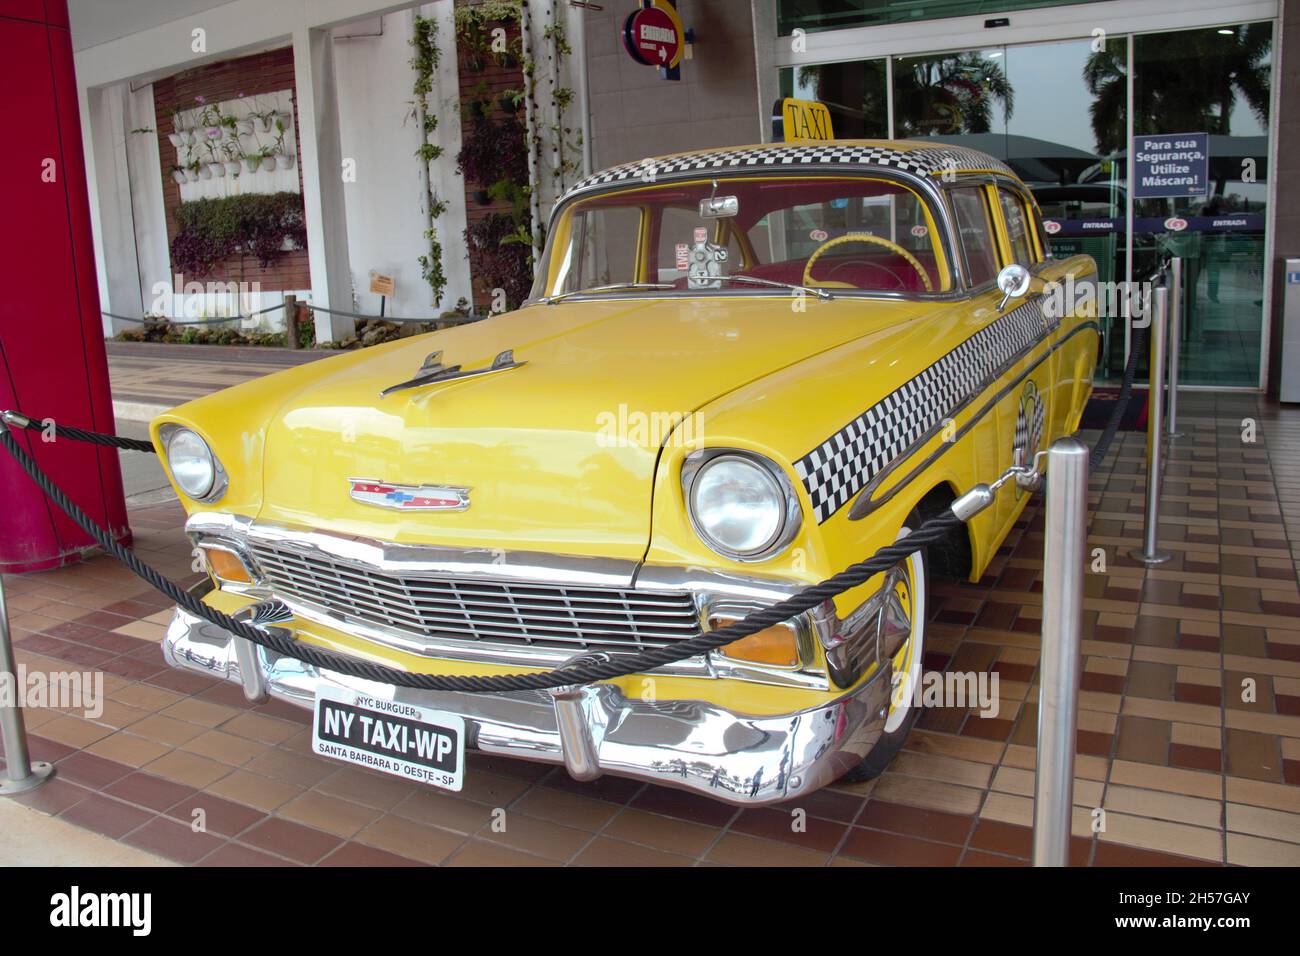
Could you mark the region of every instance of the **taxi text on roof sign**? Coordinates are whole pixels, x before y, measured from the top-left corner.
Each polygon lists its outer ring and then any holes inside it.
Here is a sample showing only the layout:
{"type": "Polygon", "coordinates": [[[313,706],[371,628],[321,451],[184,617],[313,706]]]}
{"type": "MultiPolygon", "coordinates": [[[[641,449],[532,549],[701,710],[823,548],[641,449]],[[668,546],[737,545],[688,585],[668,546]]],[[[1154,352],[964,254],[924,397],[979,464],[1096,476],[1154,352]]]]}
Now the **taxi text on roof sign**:
{"type": "Polygon", "coordinates": [[[828,109],[823,103],[786,97],[782,102],[782,111],[784,138],[786,142],[805,140],[829,140],[834,139],[831,116],[828,109]]]}

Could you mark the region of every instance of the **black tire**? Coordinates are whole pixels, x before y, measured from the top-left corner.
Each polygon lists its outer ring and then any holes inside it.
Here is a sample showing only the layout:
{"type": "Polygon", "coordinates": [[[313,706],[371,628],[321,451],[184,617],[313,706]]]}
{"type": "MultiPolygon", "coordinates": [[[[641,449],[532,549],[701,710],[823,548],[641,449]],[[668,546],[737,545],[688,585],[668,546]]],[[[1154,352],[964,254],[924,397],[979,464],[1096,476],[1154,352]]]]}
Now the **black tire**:
{"type": "MultiPolygon", "coordinates": [[[[859,764],[841,776],[840,782],[855,783],[870,781],[880,776],[901,749],[919,717],[920,708],[914,705],[909,707],[908,712],[901,725],[891,732],[883,734],[872,749],[859,764]]],[[[920,620],[922,624],[920,645],[915,651],[923,659],[925,640],[924,625],[927,619],[931,564],[927,547],[920,548],[923,583],[921,591],[922,600],[913,604],[913,621],[920,620]]],[[[913,511],[906,520],[905,528],[917,528],[923,520],[919,512],[913,511]]]]}

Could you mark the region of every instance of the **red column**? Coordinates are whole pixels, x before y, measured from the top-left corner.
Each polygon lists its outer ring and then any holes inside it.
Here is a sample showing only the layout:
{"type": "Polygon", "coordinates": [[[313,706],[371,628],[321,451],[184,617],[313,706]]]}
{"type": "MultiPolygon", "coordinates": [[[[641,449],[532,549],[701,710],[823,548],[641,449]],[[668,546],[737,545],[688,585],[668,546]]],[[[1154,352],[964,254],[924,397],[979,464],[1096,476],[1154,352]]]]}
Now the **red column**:
{"type": "MultiPolygon", "coordinates": [[[[0,244],[0,407],[86,429],[112,433],[114,425],[96,277],[78,103],[66,0],[0,0],[0,115],[6,134],[0,152],[0,206],[5,212],[0,244]]],[[[10,573],[55,567],[78,559],[93,542],[51,503],[5,452],[0,451],[0,571],[10,573]]],[[[116,451],[65,440],[45,443],[39,433],[25,432],[18,439],[74,501],[123,541],[131,539],[116,451]]]]}

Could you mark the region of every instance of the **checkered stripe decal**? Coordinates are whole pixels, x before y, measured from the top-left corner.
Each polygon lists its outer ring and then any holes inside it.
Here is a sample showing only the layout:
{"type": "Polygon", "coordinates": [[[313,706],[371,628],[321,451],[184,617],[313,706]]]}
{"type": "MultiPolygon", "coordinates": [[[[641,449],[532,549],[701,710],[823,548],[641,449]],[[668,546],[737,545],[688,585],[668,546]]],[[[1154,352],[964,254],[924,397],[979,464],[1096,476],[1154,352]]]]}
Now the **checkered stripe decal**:
{"type": "Polygon", "coordinates": [[[1030,429],[1028,449],[1035,454],[1040,450],[1043,430],[1045,423],[1045,406],[1041,394],[1035,404],[1032,424],[1030,429]]]}
{"type": "Polygon", "coordinates": [[[1013,438],[1013,465],[1024,466],[1029,445],[1029,427],[1023,401],[1018,406],[1015,430],[1013,438]]]}
{"type": "Polygon", "coordinates": [[[770,168],[778,169],[838,166],[884,167],[918,175],[940,174],[946,170],[996,170],[1012,174],[1010,168],[1000,161],[982,152],[959,146],[928,146],[913,150],[900,150],[888,147],[856,145],[843,142],[823,142],[746,148],[716,152],[684,154],[615,166],[583,179],[573,186],[564,197],[602,186],[639,180],[649,182],[691,174],[770,168]]]}
{"type": "Polygon", "coordinates": [[[1039,300],[1031,301],[998,318],[844,426],[796,462],[795,471],[809,493],[817,523],[823,523],[854,497],[873,477],[988,386],[1003,365],[1026,352],[1059,325],[1059,320],[1045,318],[1039,300]]]}

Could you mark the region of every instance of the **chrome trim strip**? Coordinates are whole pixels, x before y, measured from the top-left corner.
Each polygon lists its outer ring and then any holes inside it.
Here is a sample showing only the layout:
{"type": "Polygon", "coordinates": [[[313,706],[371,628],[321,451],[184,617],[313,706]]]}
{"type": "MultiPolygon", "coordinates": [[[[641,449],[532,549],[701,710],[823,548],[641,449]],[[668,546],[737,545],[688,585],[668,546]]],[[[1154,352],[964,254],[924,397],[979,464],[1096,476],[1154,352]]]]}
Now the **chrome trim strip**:
{"type": "Polygon", "coordinates": [[[483,548],[459,548],[427,544],[409,545],[315,529],[252,520],[244,516],[195,514],[186,523],[187,534],[208,534],[227,537],[242,545],[254,540],[313,548],[339,558],[393,573],[452,576],[524,583],[546,583],[600,587],[631,587],[638,565],[638,561],[483,548]]]}

